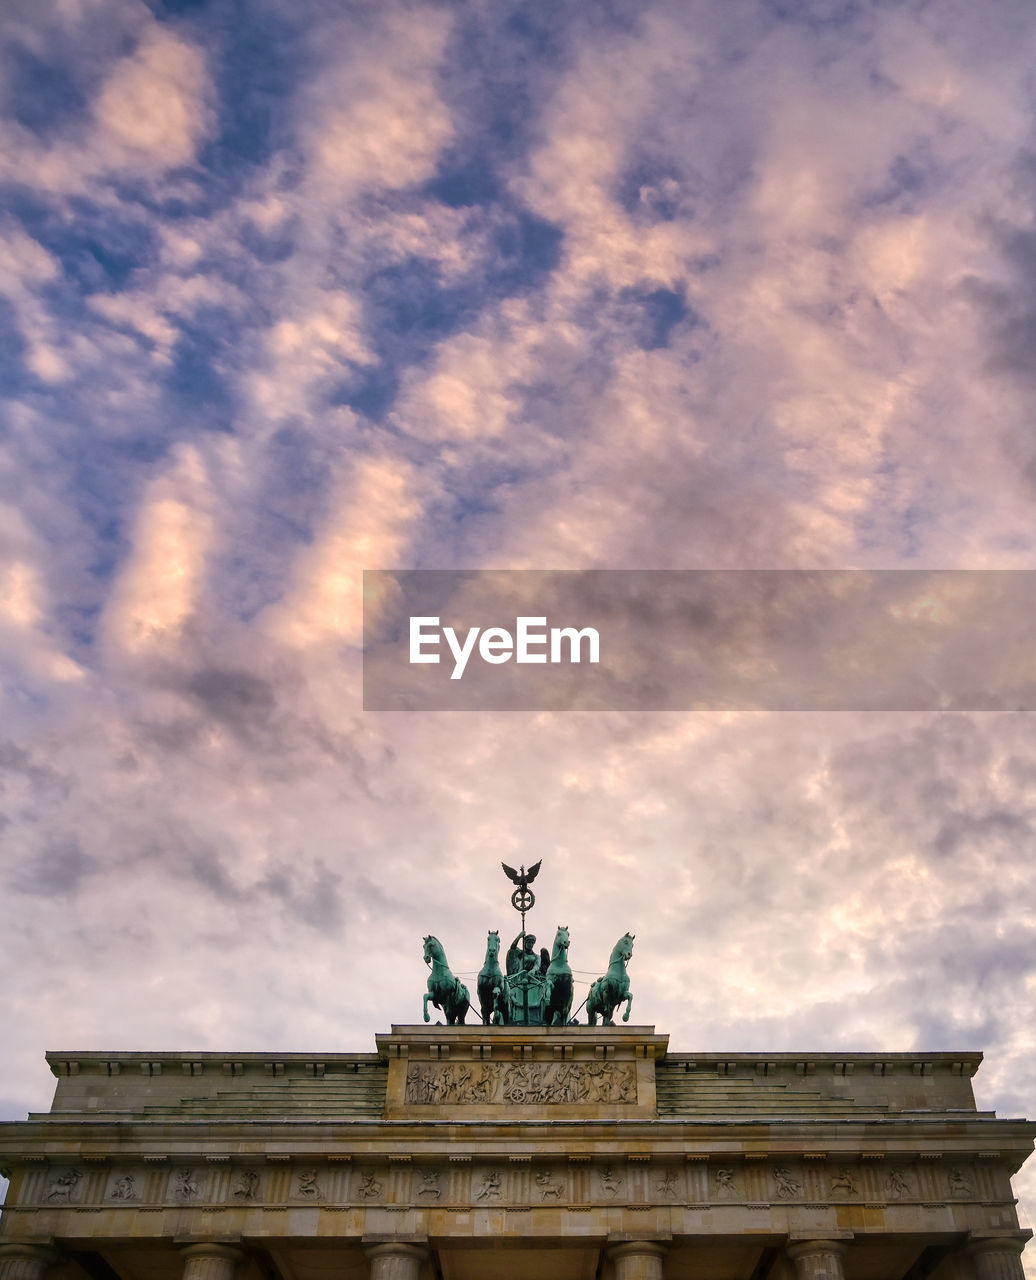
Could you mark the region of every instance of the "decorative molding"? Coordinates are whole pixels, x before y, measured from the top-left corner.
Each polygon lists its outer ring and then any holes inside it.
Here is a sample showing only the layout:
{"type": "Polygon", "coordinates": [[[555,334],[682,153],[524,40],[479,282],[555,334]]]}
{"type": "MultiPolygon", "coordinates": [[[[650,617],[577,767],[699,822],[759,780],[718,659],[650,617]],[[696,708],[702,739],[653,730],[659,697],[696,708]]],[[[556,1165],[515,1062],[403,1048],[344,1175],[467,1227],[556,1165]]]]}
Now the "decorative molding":
{"type": "Polygon", "coordinates": [[[233,1210],[278,1210],[302,1207],[393,1211],[449,1208],[461,1213],[488,1207],[572,1209],[587,1205],[627,1209],[688,1207],[736,1210],[768,1205],[796,1210],[828,1210],[852,1204],[894,1212],[945,1209],[970,1213],[973,1206],[1012,1213],[1006,1171],[948,1155],[943,1163],[870,1158],[865,1165],[854,1163],[852,1153],[830,1152],[825,1162],[811,1152],[760,1155],[750,1161],[729,1153],[690,1160],[676,1152],[554,1153],[494,1152],[488,1159],[461,1153],[300,1153],[267,1164],[260,1153],[212,1158],[211,1153],[194,1155],[193,1163],[157,1165],[153,1156],[94,1170],[77,1165],[32,1164],[6,1212],[155,1211],[161,1206],[199,1213],[233,1210]]]}
{"type": "Polygon", "coordinates": [[[411,1105],[499,1105],[582,1104],[586,1105],[633,1104],[637,1102],[636,1069],[634,1063],[574,1062],[516,1062],[512,1064],[478,1062],[437,1065],[410,1061],[407,1072],[405,1101],[411,1105]]]}

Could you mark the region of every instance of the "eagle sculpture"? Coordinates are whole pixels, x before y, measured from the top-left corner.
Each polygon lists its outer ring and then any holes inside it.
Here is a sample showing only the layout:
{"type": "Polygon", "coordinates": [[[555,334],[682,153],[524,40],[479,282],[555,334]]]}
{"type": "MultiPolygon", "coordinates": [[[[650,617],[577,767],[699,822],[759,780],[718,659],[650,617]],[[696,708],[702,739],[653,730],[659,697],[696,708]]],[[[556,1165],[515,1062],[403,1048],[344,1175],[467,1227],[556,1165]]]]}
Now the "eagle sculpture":
{"type": "Polygon", "coordinates": [[[528,873],[522,865],[519,872],[506,864],[501,863],[503,869],[512,882],[521,890],[526,890],[530,884],[535,878],[540,868],[542,859],[530,868],[528,873]]]}

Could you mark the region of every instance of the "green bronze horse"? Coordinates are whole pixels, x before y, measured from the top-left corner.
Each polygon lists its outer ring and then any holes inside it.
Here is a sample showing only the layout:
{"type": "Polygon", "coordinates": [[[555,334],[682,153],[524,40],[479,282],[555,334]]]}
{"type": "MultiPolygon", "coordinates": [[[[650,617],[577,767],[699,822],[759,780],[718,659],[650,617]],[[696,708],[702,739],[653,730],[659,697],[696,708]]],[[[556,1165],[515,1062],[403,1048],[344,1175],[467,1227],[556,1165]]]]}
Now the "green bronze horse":
{"type": "Polygon", "coordinates": [[[433,936],[425,936],[424,941],[424,961],[432,967],[427,984],[428,989],[424,997],[424,1022],[430,1022],[428,1007],[429,1000],[444,1013],[448,1025],[463,1025],[470,1002],[468,989],[450,971],[442,944],[433,936]]]}
{"type": "Polygon", "coordinates": [[[490,930],[487,936],[487,948],[484,964],[478,975],[477,982],[477,990],[483,1024],[488,1025],[496,1019],[502,1022],[502,1016],[499,1012],[499,1004],[504,988],[504,978],[499,962],[500,939],[498,930],[490,930]]]}
{"type": "Polygon", "coordinates": [[[602,1017],[602,1025],[614,1025],[613,1014],[616,1007],[626,999],[626,1008],[622,1021],[629,1022],[632,1000],[626,968],[632,955],[634,935],[626,933],[616,944],[611,953],[607,973],[592,983],[586,1005],[589,1025],[594,1026],[599,1013],[602,1017]]]}
{"type": "Polygon", "coordinates": [[[546,983],[543,1001],[542,1020],[544,1025],[567,1025],[572,1004],[573,992],[572,973],[568,963],[569,932],[567,927],[559,924],[553,946],[551,960],[546,972],[546,983]]]}

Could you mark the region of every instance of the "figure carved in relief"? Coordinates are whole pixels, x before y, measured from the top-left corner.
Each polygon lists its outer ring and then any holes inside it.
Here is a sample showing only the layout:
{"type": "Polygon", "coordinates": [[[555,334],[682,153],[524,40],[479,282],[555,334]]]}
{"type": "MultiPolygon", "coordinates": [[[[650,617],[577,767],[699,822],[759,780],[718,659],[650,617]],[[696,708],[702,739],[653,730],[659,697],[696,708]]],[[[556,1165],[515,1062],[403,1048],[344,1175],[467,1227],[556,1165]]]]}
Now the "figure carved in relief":
{"type": "Polygon", "coordinates": [[[637,1095],[635,1069],[629,1064],[567,1062],[549,1063],[522,1062],[506,1065],[500,1063],[450,1064],[439,1066],[412,1063],[407,1070],[406,1101],[423,1105],[446,1104],[450,1105],[504,1103],[523,1105],[583,1102],[613,1104],[635,1104],[637,1095]]]}
{"type": "Polygon", "coordinates": [[[909,1184],[903,1174],[898,1169],[891,1169],[885,1181],[885,1190],[890,1199],[898,1199],[908,1194],[910,1190],[909,1184]]]}
{"type": "Polygon", "coordinates": [[[612,1080],[614,1073],[612,1068],[607,1064],[595,1062],[586,1066],[585,1071],[584,1097],[588,1102],[597,1103],[606,1103],[612,1101],[612,1080]]]}
{"type": "Polygon", "coordinates": [[[421,1170],[422,1184],[418,1191],[418,1196],[432,1196],[438,1200],[441,1194],[439,1184],[439,1171],[432,1169],[421,1170]]]}
{"type": "Polygon", "coordinates": [[[316,1170],[305,1170],[298,1173],[298,1195],[313,1199],[321,1197],[321,1192],[317,1182],[318,1175],[316,1170]]]}
{"type": "Polygon", "coordinates": [[[51,1184],[47,1197],[47,1201],[63,1201],[67,1203],[71,1203],[71,1196],[82,1176],[82,1171],[78,1169],[70,1169],[56,1177],[51,1184]]]}
{"type": "Polygon", "coordinates": [[[580,1064],[568,1063],[559,1065],[556,1070],[554,1082],[554,1095],[550,1101],[573,1103],[580,1101],[584,1097],[586,1090],[585,1076],[580,1064]]]}
{"type": "Polygon", "coordinates": [[[195,1179],[193,1170],[186,1169],[178,1172],[176,1178],[177,1185],[175,1194],[180,1200],[191,1200],[197,1198],[200,1194],[200,1189],[195,1179]]]}
{"type": "Polygon", "coordinates": [[[735,1182],[734,1170],[727,1168],[717,1168],[714,1173],[714,1178],[718,1187],[724,1194],[732,1196],[738,1194],[738,1189],[735,1182]]]}
{"type": "Polygon", "coordinates": [[[859,1189],[854,1177],[850,1171],[846,1169],[840,1169],[831,1179],[831,1192],[843,1191],[851,1195],[855,1195],[859,1194],[859,1189]]]}
{"type": "Polygon", "coordinates": [[[508,1068],[504,1078],[503,1092],[505,1100],[519,1105],[541,1101],[543,1068],[537,1064],[520,1063],[508,1068]]]}
{"type": "Polygon", "coordinates": [[[470,1100],[469,1096],[472,1077],[472,1071],[470,1067],[464,1066],[455,1067],[451,1065],[442,1068],[438,1090],[438,1101],[444,1104],[449,1103],[463,1103],[470,1100]]]}
{"type": "Polygon", "coordinates": [[[373,1172],[368,1171],[363,1173],[359,1196],[363,1199],[372,1199],[381,1195],[382,1191],[382,1185],[376,1178],[373,1172]]]}
{"type": "Polygon", "coordinates": [[[667,1168],[661,1181],[655,1183],[655,1189],[663,1196],[675,1198],[676,1192],[676,1182],[672,1171],[667,1168]]]}
{"type": "Polygon", "coordinates": [[[773,1169],[773,1175],[778,1197],[786,1198],[798,1195],[801,1191],[801,1183],[794,1179],[784,1167],[778,1166],[773,1169]]]}
{"type": "Polygon", "coordinates": [[[630,1103],[636,1101],[636,1085],[632,1069],[622,1065],[616,1065],[594,1062],[584,1066],[580,1064],[583,1076],[582,1100],[593,1103],[630,1103]]]}
{"type": "Polygon", "coordinates": [[[500,1077],[500,1064],[487,1064],[483,1066],[481,1075],[472,1085],[470,1095],[470,1101],[474,1103],[488,1103],[494,1100],[500,1077]]]}
{"type": "Polygon", "coordinates": [[[259,1184],[260,1180],[258,1172],[254,1170],[245,1170],[239,1173],[237,1184],[233,1193],[234,1197],[249,1202],[253,1202],[258,1198],[259,1184]]]}
{"type": "Polygon", "coordinates": [[[483,1175],[482,1184],[475,1198],[479,1200],[499,1199],[501,1195],[501,1174],[496,1171],[491,1171],[483,1175]]]}
{"type": "Polygon", "coordinates": [[[972,1186],[970,1180],[964,1172],[958,1168],[952,1168],[949,1173],[948,1178],[950,1193],[956,1195],[970,1195],[972,1192],[972,1186]]]}
{"type": "Polygon", "coordinates": [[[133,1200],[136,1198],[135,1187],[135,1177],[131,1174],[127,1174],[117,1180],[112,1190],[111,1195],[111,1199],[128,1200],[133,1200]]]}
{"type": "Polygon", "coordinates": [[[599,1175],[602,1188],[607,1194],[613,1197],[617,1195],[621,1189],[621,1183],[619,1179],[615,1174],[612,1166],[606,1165],[600,1170],[599,1175]]]}
{"type": "Polygon", "coordinates": [[[437,1077],[431,1074],[418,1078],[418,1083],[423,1095],[423,1102],[431,1104],[438,1103],[443,1078],[441,1075],[437,1077]]]}
{"type": "Polygon", "coordinates": [[[545,1202],[549,1196],[560,1202],[564,1192],[563,1184],[552,1182],[550,1174],[546,1171],[540,1171],[535,1176],[535,1181],[541,1189],[541,1199],[545,1202]]]}

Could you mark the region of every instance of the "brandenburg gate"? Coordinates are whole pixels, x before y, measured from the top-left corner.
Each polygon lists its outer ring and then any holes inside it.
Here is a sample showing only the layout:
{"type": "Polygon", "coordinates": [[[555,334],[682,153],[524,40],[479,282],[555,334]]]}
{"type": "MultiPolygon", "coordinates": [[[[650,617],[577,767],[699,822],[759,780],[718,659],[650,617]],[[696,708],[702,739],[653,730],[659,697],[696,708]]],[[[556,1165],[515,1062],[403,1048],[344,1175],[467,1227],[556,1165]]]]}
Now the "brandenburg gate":
{"type": "Polygon", "coordinates": [[[634,937],[621,939],[587,1002],[587,1023],[572,1021],[567,929],[559,929],[553,951],[537,953],[523,925],[501,966],[491,932],[474,1012],[436,937],[425,938],[428,1020],[377,1035],[372,1052],[271,1054],[51,1052],[46,1057],[57,1083],[51,1110],[0,1126],[0,1168],[12,1179],[0,1224],[0,1280],[471,1280],[535,1277],[577,1280],[1022,1280],[1020,1255],[1030,1232],[1019,1228],[1010,1179],[1032,1150],[1036,1124],[977,1110],[972,1088],[980,1053],[699,1053],[671,1050],[665,1034],[612,1016],[632,999],[625,976],[634,937]],[[447,1018],[433,1024],[429,1003],[447,1018]]]}

